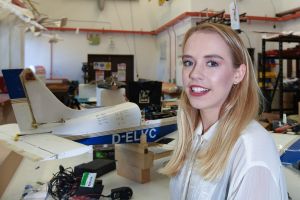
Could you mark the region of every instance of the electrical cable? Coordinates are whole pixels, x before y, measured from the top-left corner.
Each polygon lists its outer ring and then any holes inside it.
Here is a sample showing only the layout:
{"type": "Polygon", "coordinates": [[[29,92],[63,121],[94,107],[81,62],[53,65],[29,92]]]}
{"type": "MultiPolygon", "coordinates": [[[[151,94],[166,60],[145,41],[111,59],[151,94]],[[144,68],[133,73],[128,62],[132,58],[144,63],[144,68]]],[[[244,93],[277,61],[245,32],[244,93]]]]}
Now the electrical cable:
{"type": "Polygon", "coordinates": [[[76,189],[76,178],[71,168],[64,169],[64,168],[61,164],[59,167],[59,172],[57,172],[49,182],[48,185],[48,194],[50,194],[54,200],[66,200],[75,193],[76,189]]]}
{"type": "MultiPolygon", "coordinates": [[[[134,66],[136,66],[136,74],[138,80],[139,78],[139,72],[137,63],[136,48],[136,37],[134,33],[133,37],[134,51],[134,66]]],[[[132,5],[131,1],[129,2],[130,6],[130,17],[132,29],[133,30],[135,29],[134,24],[133,14],[132,5]]]]}
{"type": "Polygon", "coordinates": [[[248,41],[250,49],[251,47],[252,49],[252,46],[248,35],[245,31],[241,30],[239,30],[243,33],[244,33],[248,41]]]}
{"type": "Polygon", "coordinates": [[[174,26],[172,26],[172,28],[174,35],[174,62],[175,60],[174,67],[175,65],[174,72],[174,77],[173,81],[174,79],[173,83],[176,83],[177,77],[177,68],[176,70],[177,62],[177,34],[176,34],[174,26]]]}
{"type": "Polygon", "coordinates": [[[172,42],[171,38],[170,29],[168,29],[169,43],[169,81],[168,79],[169,83],[172,83],[172,59],[171,61],[172,54],[171,49],[172,51],[172,42]]]}
{"type": "MultiPolygon", "coordinates": [[[[124,26],[123,26],[121,18],[116,5],[115,0],[113,0],[113,4],[116,11],[117,16],[121,27],[122,29],[123,30],[124,30],[124,26]]],[[[128,40],[127,36],[124,34],[123,33],[129,52],[131,52],[130,46],[128,40]]]]}
{"type": "MultiPolygon", "coordinates": [[[[133,37],[133,46],[134,44],[133,54],[135,55],[134,58],[134,66],[136,66],[136,71],[135,69],[136,73],[138,79],[139,78],[138,69],[138,67],[136,63],[136,48],[135,35],[131,36],[133,37]]],[[[123,26],[121,18],[116,5],[115,0],[113,0],[113,4],[115,8],[118,19],[120,24],[122,28],[123,30],[124,28],[124,26],[123,26]]],[[[128,40],[128,36],[125,34],[123,34],[126,42],[126,44],[130,53],[132,53],[128,40]]],[[[131,20],[132,30],[134,30],[133,20],[132,13],[131,0],[130,2],[130,6],[131,20]]]]}
{"type": "Polygon", "coordinates": [[[273,0],[270,0],[274,10],[275,15],[277,13],[275,5],[273,0]]]}
{"type": "Polygon", "coordinates": [[[112,200],[128,200],[132,198],[133,192],[130,187],[121,187],[112,189],[109,195],[101,195],[103,188],[102,181],[97,181],[93,188],[87,188],[89,189],[82,188],[78,186],[78,180],[71,168],[64,169],[63,165],[59,165],[59,170],[48,183],[48,194],[50,194],[54,200],[69,200],[90,199],[97,199],[101,196],[102,197],[110,198],[112,200]]]}

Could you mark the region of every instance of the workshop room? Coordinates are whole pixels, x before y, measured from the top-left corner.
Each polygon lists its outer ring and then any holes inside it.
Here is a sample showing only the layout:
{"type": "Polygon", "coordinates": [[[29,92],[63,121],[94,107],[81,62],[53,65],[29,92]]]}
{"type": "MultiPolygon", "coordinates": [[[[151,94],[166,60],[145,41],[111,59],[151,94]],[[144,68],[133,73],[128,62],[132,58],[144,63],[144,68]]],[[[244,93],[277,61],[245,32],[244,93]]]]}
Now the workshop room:
{"type": "Polygon", "coordinates": [[[0,0],[0,200],[212,200],[300,200],[300,0],[294,0],[83,0],[0,0]]]}

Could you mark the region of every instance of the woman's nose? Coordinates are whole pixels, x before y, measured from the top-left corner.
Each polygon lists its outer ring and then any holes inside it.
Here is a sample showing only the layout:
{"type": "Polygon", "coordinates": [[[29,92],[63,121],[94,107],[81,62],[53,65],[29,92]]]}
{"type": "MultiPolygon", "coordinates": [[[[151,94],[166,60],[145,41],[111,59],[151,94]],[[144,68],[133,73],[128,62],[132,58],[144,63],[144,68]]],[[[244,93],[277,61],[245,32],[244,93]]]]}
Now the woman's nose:
{"type": "Polygon", "coordinates": [[[191,69],[190,75],[189,73],[190,78],[195,79],[202,79],[204,76],[204,68],[201,63],[196,63],[192,70],[191,69]]]}

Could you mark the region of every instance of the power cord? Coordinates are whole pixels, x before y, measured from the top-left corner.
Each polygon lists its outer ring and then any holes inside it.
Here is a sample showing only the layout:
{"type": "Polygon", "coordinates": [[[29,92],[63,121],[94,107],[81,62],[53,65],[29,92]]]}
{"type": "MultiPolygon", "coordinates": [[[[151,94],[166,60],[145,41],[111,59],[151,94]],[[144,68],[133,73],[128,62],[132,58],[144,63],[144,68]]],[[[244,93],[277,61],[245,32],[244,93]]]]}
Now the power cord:
{"type": "Polygon", "coordinates": [[[61,164],[59,167],[59,172],[55,173],[53,177],[48,184],[48,194],[50,194],[54,200],[66,200],[75,193],[76,189],[76,178],[71,168],[64,169],[64,168],[61,164]]]}
{"type": "Polygon", "coordinates": [[[249,48],[253,48],[252,47],[249,36],[248,35],[245,31],[241,30],[239,31],[242,33],[244,33],[247,39],[249,46],[249,48]]]}
{"type": "Polygon", "coordinates": [[[109,198],[112,200],[130,200],[133,194],[132,188],[128,187],[122,187],[116,188],[111,190],[111,194],[107,195],[102,195],[103,185],[101,180],[96,181],[94,187],[90,188],[78,187],[78,182],[76,176],[71,168],[64,169],[63,165],[59,165],[59,170],[48,183],[48,194],[50,194],[54,200],[62,200],[77,199],[81,197],[89,197],[93,199],[98,199],[100,196],[109,198]]]}

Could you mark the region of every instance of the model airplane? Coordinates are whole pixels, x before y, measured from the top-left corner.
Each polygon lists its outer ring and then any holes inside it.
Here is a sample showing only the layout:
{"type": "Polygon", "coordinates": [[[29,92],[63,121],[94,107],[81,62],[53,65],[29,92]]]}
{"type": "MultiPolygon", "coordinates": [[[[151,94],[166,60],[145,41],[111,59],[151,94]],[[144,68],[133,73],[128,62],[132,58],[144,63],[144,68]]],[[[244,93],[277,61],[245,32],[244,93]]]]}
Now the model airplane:
{"type": "Polygon", "coordinates": [[[0,0],[0,10],[8,11],[8,12],[13,14],[26,23],[27,23],[34,29],[36,28],[40,30],[46,30],[46,28],[34,20],[34,14],[28,9],[24,6],[21,6],[21,5],[14,2],[0,0]]]}
{"type": "Polygon", "coordinates": [[[114,106],[82,110],[74,110],[64,105],[58,100],[38,77],[29,69],[8,69],[2,71],[9,94],[17,122],[17,124],[9,124],[0,126],[0,141],[9,148],[17,152],[34,160],[54,159],[73,156],[92,150],[88,145],[126,143],[135,143],[139,142],[141,134],[147,134],[147,142],[153,142],[177,129],[176,121],[176,117],[172,117],[161,119],[144,121],[141,117],[141,112],[139,108],[136,104],[128,102],[114,106]],[[68,140],[74,140],[75,142],[68,140]]]}
{"type": "Polygon", "coordinates": [[[0,0],[0,11],[5,11],[12,14],[16,16],[20,19],[26,24],[25,31],[27,32],[31,32],[36,36],[44,35],[42,34],[47,31],[47,27],[51,26],[58,27],[62,27],[66,25],[68,19],[67,18],[55,19],[51,19],[47,16],[39,12],[39,11],[36,7],[34,2],[30,0],[22,0],[24,1],[16,0],[10,0],[12,1],[4,0],[0,0]]]}

